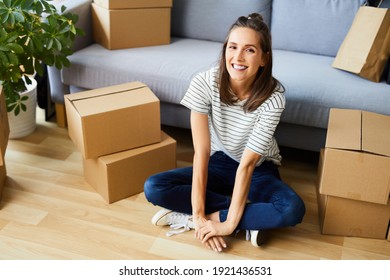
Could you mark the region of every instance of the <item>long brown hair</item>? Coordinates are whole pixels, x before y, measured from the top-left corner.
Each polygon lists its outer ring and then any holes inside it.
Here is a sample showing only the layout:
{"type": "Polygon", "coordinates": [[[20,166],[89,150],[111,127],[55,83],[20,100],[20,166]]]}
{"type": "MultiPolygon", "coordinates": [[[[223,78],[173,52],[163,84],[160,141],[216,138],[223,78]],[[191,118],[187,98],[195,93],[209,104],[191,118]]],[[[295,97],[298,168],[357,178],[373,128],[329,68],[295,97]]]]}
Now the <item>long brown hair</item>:
{"type": "Polygon", "coordinates": [[[284,92],[284,88],[280,82],[272,76],[272,53],[271,36],[267,24],[263,21],[263,17],[257,13],[252,13],[247,17],[243,16],[239,17],[231,27],[221,53],[220,64],[220,75],[219,80],[220,94],[220,98],[222,102],[228,105],[233,105],[238,99],[232,91],[229,81],[229,74],[226,65],[226,59],[225,54],[230,33],[234,28],[241,27],[246,27],[255,30],[259,36],[260,40],[260,44],[263,54],[267,54],[268,58],[264,67],[260,67],[256,75],[256,77],[252,87],[250,96],[244,105],[244,110],[247,112],[251,112],[257,109],[273,92],[278,91],[284,92]]]}

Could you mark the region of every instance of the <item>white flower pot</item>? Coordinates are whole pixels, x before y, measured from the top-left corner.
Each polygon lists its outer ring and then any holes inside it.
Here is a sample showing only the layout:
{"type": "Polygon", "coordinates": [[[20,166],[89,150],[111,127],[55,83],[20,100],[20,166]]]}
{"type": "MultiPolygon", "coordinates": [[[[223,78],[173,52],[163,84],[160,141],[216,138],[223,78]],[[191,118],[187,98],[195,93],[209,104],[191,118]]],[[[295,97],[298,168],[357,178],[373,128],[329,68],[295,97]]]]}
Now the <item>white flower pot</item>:
{"type": "Polygon", "coordinates": [[[35,79],[30,78],[33,84],[27,85],[26,84],[27,90],[20,95],[27,95],[28,99],[24,103],[28,109],[25,111],[21,110],[19,114],[16,117],[13,111],[8,113],[8,117],[10,130],[9,139],[15,139],[24,137],[30,134],[35,131],[36,127],[36,118],[37,96],[37,83],[35,79]]]}

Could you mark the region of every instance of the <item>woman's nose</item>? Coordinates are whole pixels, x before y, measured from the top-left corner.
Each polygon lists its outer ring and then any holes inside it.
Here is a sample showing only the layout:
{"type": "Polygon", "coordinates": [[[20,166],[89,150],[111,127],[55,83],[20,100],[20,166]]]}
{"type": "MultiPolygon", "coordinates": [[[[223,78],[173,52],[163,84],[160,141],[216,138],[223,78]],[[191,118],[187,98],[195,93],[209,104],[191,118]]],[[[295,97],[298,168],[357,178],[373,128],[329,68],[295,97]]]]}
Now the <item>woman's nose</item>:
{"type": "Polygon", "coordinates": [[[241,61],[244,60],[244,56],[243,51],[239,50],[236,52],[236,57],[235,57],[237,61],[241,61]]]}

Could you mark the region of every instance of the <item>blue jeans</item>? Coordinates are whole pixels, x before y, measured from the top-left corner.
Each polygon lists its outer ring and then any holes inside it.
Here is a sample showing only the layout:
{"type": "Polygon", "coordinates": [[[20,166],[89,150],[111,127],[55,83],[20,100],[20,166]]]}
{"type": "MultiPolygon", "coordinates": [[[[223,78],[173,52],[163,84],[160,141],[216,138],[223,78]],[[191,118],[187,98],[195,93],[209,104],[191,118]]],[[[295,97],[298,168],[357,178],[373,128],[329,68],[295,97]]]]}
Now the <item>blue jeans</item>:
{"type": "MultiPolygon", "coordinates": [[[[271,162],[265,161],[260,166],[256,167],[253,174],[248,197],[248,202],[237,228],[241,230],[261,230],[293,226],[301,222],[305,212],[305,206],[301,198],[286,184],[281,180],[277,166],[271,162]]],[[[144,188],[145,195],[149,202],[167,209],[188,214],[192,214],[191,200],[192,176],[192,167],[184,167],[157,174],[149,177],[145,183],[144,188]]],[[[219,211],[220,219],[221,223],[226,220],[233,190],[236,172],[239,163],[229,157],[222,152],[217,152],[210,157],[208,171],[208,178],[206,194],[205,211],[208,214],[219,211]]]]}

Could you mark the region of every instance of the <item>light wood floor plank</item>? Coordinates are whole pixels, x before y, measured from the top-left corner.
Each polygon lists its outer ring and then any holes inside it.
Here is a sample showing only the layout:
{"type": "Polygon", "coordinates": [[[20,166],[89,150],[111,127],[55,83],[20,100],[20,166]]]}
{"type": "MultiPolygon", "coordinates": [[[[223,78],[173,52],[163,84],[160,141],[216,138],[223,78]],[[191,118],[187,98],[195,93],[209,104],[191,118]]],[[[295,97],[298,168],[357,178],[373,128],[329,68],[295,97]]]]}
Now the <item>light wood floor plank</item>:
{"type": "MultiPolygon", "coordinates": [[[[270,231],[267,243],[261,248],[255,248],[245,238],[244,231],[227,237],[228,249],[222,253],[216,253],[207,249],[193,237],[193,231],[170,237],[165,236],[169,227],[156,227],[151,224],[151,218],[160,208],[148,203],[143,193],[109,204],[86,182],[83,175],[81,154],[75,147],[69,137],[66,128],[59,128],[55,122],[45,122],[43,110],[38,110],[38,128],[33,134],[23,139],[10,140],[6,155],[6,162],[8,175],[0,204],[0,259],[147,259],[224,260],[275,259],[279,260],[362,259],[390,259],[390,242],[383,240],[324,235],[320,233],[316,195],[317,165],[315,161],[289,155],[285,155],[281,172],[283,179],[295,189],[305,202],[307,212],[302,223],[295,227],[270,231]]],[[[177,140],[177,166],[191,166],[193,154],[190,130],[163,127],[164,131],[177,140]]]]}

